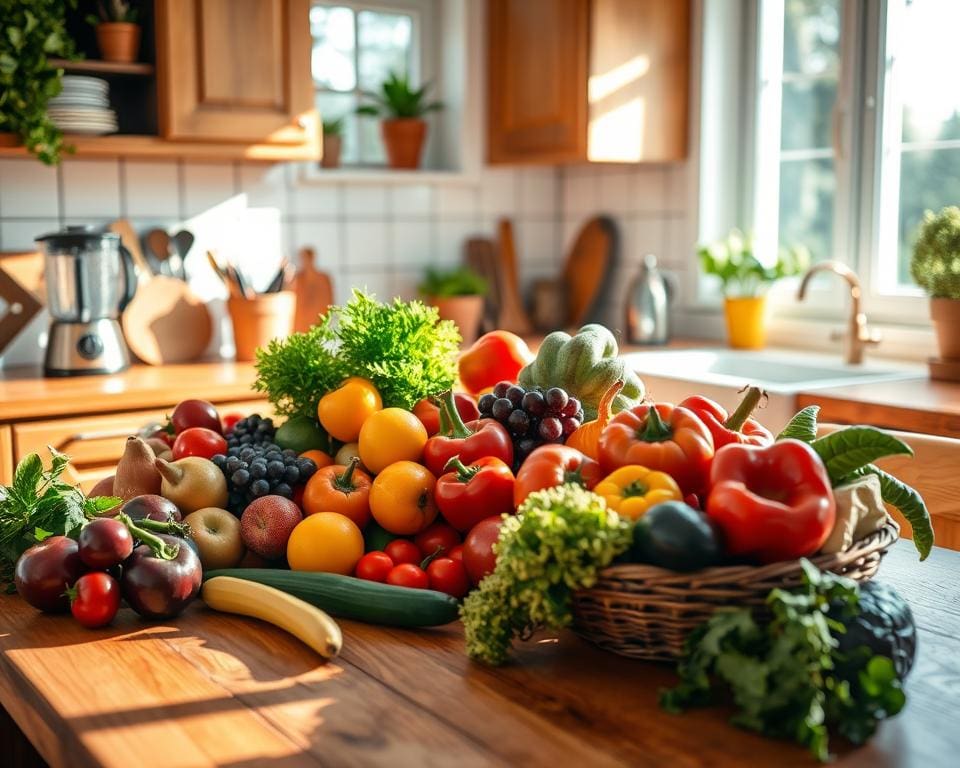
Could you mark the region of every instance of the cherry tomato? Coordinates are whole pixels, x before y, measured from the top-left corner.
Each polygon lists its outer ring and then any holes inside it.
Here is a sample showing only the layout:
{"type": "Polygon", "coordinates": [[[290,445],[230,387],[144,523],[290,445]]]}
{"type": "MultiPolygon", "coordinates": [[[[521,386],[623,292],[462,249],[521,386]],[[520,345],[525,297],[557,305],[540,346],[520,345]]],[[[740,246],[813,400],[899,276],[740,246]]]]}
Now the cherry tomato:
{"type": "Polygon", "coordinates": [[[223,428],[218,414],[215,407],[209,402],[196,399],[188,399],[180,402],[175,408],[170,418],[175,434],[179,434],[190,427],[203,427],[220,434],[223,428]]]}
{"type": "Polygon", "coordinates": [[[120,586],[115,578],[105,572],[91,572],[80,577],[69,591],[71,613],[80,624],[91,629],[105,626],[111,622],[116,615],[120,602],[120,586]]]}
{"type": "Polygon", "coordinates": [[[383,551],[390,557],[394,564],[410,564],[419,565],[423,558],[419,548],[411,541],[404,539],[395,539],[387,544],[383,551]]]}
{"type": "Polygon", "coordinates": [[[458,544],[451,549],[447,554],[447,557],[462,563],[463,561],[463,556],[464,548],[462,544],[458,544]]]}
{"type": "Polygon", "coordinates": [[[434,523],[416,535],[414,541],[424,558],[437,554],[438,550],[440,555],[447,555],[453,547],[460,543],[460,537],[457,531],[446,523],[434,523]]]}
{"type": "Polygon", "coordinates": [[[208,459],[217,454],[225,454],[227,450],[227,443],[223,436],[217,432],[203,427],[192,427],[186,429],[178,434],[172,448],[173,456],[175,460],[190,456],[196,456],[208,459]]]}
{"type": "Polygon", "coordinates": [[[378,582],[385,582],[389,573],[394,567],[394,562],[385,552],[377,551],[372,551],[364,555],[357,563],[355,573],[356,577],[366,580],[378,582]]]}
{"type": "Polygon", "coordinates": [[[430,563],[427,569],[427,573],[431,589],[445,593],[459,599],[466,595],[470,587],[470,581],[463,563],[449,558],[438,558],[430,563]]]}
{"type": "Polygon", "coordinates": [[[244,415],[236,412],[232,412],[223,416],[221,420],[222,424],[222,430],[224,435],[230,434],[233,430],[237,422],[245,418],[244,415]]]}
{"type": "Polygon", "coordinates": [[[408,563],[397,565],[391,569],[386,578],[386,583],[396,586],[400,586],[417,589],[425,589],[429,588],[430,581],[426,572],[418,566],[408,563]]]}
{"type": "Polygon", "coordinates": [[[496,562],[496,557],[492,550],[493,544],[497,541],[503,520],[498,516],[491,516],[481,521],[468,533],[463,546],[463,563],[474,586],[478,585],[482,579],[494,569],[496,562]]]}

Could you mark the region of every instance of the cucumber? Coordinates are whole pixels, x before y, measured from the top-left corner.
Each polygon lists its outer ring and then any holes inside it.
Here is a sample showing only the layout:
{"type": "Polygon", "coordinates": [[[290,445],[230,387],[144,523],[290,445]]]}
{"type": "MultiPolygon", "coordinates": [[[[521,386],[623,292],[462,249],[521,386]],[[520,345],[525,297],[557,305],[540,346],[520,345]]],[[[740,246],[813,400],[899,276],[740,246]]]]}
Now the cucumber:
{"type": "Polygon", "coordinates": [[[204,580],[218,576],[227,576],[251,581],[273,587],[303,600],[335,616],[380,625],[403,627],[426,627],[443,625],[456,620],[459,614],[459,602],[451,596],[435,591],[394,586],[337,574],[313,572],[298,572],[276,569],[221,569],[203,573],[204,580]]]}

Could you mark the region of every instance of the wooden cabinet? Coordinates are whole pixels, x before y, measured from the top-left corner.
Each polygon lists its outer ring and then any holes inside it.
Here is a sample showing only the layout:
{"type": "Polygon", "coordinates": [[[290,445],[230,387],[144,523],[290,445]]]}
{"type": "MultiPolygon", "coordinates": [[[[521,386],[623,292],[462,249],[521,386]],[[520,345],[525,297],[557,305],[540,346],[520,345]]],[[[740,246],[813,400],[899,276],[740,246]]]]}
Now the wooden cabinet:
{"type": "Polygon", "coordinates": [[[598,162],[662,162],[682,160],[687,152],[690,40],[690,0],[488,0],[488,92],[487,157],[491,164],[598,162]]]}
{"type": "Polygon", "coordinates": [[[161,134],[169,140],[200,140],[297,145],[318,141],[319,135],[310,67],[311,39],[309,21],[309,0],[161,0],[157,5],[157,38],[158,92],[161,134]]]}

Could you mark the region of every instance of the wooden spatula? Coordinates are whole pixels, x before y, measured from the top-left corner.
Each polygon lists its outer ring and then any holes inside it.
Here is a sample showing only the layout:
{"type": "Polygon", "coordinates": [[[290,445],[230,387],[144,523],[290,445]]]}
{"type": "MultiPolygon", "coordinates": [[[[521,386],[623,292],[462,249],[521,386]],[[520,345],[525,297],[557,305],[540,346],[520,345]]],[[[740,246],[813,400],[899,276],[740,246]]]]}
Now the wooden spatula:
{"type": "Polygon", "coordinates": [[[499,314],[497,320],[498,327],[520,335],[532,333],[532,324],[525,310],[519,293],[516,264],[517,260],[512,223],[509,219],[502,219],[499,224],[497,256],[498,282],[500,302],[499,314]]]}
{"type": "Polygon", "coordinates": [[[568,324],[573,327],[580,327],[586,322],[599,319],[595,316],[605,303],[614,300],[614,280],[617,265],[616,232],[615,224],[607,217],[594,217],[587,221],[581,229],[567,258],[562,277],[568,298],[568,324]]]}
{"type": "Polygon", "coordinates": [[[296,294],[296,305],[294,325],[294,332],[304,332],[318,322],[320,316],[326,313],[333,300],[333,292],[330,276],[325,272],[318,270],[315,263],[316,254],[312,248],[302,248],[299,253],[300,267],[293,281],[293,289],[296,294]]]}
{"type": "Polygon", "coordinates": [[[500,299],[498,281],[498,271],[496,263],[496,245],[490,238],[469,238],[465,244],[464,259],[466,265],[486,280],[488,286],[484,304],[484,312],[480,329],[484,332],[494,330],[497,326],[497,319],[499,315],[500,299]]]}
{"type": "Polygon", "coordinates": [[[141,248],[139,239],[129,220],[119,219],[110,224],[109,229],[120,236],[121,242],[131,254],[137,273],[138,285],[142,285],[152,277],[154,273],[146,259],[141,248]]]}

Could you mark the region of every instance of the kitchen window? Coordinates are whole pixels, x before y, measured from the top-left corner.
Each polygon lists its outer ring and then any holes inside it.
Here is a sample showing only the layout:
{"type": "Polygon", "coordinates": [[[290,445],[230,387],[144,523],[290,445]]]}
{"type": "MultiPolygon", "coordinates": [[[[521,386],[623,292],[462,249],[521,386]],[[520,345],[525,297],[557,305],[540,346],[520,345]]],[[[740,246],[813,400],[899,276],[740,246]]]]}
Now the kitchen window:
{"type": "Polygon", "coordinates": [[[380,85],[392,71],[408,74],[413,84],[419,84],[431,74],[426,71],[429,59],[424,49],[424,41],[429,39],[428,21],[430,0],[372,5],[342,1],[334,3],[314,3],[309,11],[312,39],[312,72],[316,93],[316,104],[323,120],[327,122],[340,118],[344,120],[342,159],[345,165],[376,166],[386,162],[379,131],[379,120],[357,116],[354,109],[363,102],[362,92],[379,91],[380,85]]]}
{"type": "MultiPolygon", "coordinates": [[[[754,147],[752,189],[752,219],[759,249],[771,254],[778,244],[805,244],[817,260],[833,258],[850,263],[864,280],[868,311],[887,319],[925,321],[927,308],[909,274],[910,253],[924,210],[960,203],[960,92],[951,75],[960,70],[960,50],[954,33],[960,26],[960,3],[955,0],[758,0],[754,147]]],[[[820,311],[828,305],[836,312],[836,288],[822,284],[820,311]]]]}

